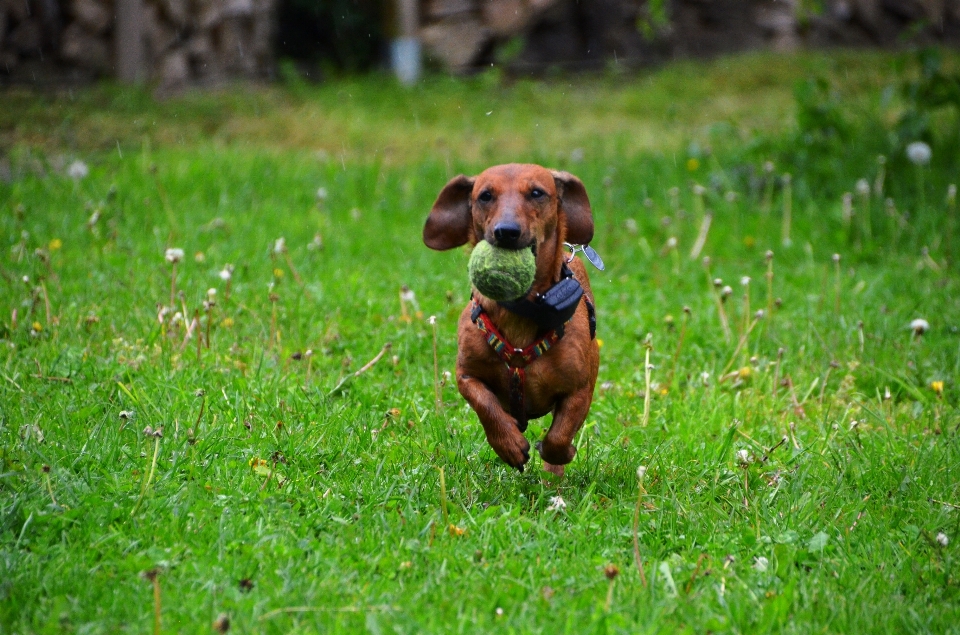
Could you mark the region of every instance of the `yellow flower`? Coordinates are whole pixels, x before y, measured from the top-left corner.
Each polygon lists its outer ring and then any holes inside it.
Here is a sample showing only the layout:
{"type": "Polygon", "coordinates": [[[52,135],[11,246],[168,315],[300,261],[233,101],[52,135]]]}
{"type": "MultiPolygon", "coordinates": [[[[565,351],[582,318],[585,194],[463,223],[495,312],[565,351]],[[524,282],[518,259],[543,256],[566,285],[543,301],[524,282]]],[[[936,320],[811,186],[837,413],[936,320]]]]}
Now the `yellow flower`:
{"type": "Polygon", "coordinates": [[[62,240],[58,238],[54,238],[49,242],[48,247],[49,251],[54,251],[59,250],[62,246],[62,240]]]}
{"type": "Polygon", "coordinates": [[[931,387],[937,395],[942,395],[944,387],[944,381],[931,381],[931,387]]]}
{"type": "Polygon", "coordinates": [[[274,277],[278,278],[278,279],[283,277],[284,276],[284,272],[283,270],[279,268],[274,268],[273,273],[274,277]]]}
{"type": "Polygon", "coordinates": [[[686,163],[686,167],[688,171],[693,172],[699,169],[700,163],[697,158],[690,158],[686,163]]]}
{"type": "Polygon", "coordinates": [[[222,326],[226,328],[230,328],[234,325],[234,321],[232,317],[227,317],[222,320],[221,325],[222,326]]]}
{"type": "Polygon", "coordinates": [[[596,338],[598,348],[602,348],[604,344],[603,340],[599,338],[596,338]]]}
{"type": "Polygon", "coordinates": [[[747,379],[752,375],[752,370],[749,366],[745,366],[740,368],[738,372],[739,378],[743,380],[747,379]]]}
{"type": "Polygon", "coordinates": [[[39,321],[35,321],[32,325],[32,330],[39,333],[44,329],[39,321]]]}

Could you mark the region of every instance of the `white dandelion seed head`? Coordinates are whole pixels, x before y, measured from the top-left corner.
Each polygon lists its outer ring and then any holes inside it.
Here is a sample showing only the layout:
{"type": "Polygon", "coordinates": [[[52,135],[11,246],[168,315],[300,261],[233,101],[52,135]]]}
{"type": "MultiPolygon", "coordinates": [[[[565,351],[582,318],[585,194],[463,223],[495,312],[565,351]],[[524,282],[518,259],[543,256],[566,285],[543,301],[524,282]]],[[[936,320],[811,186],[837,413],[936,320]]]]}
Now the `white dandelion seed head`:
{"type": "Polygon", "coordinates": [[[732,286],[726,285],[722,287],[721,292],[721,297],[726,298],[733,294],[732,286]]]}
{"type": "Polygon", "coordinates": [[[869,182],[864,178],[860,178],[856,183],[855,188],[858,194],[862,196],[869,196],[871,190],[869,182]]]}
{"type": "Polygon", "coordinates": [[[743,286],[747,286],[751,283],[751,278],[748,276],[743,276],[740,281],[741,285],[743,286]]]}
{"type": "Polygon", "coordinates": [[[76,160],[71,163],[67,169],[67,175],[72,178],[78,181],[88,176],[89,172],[89,169],[86,163],[80,160],[76,160]]]}
{"type": "Polygon", "coordinates": [[[636,471],[637,477],[640,482],[644,479],[647,469],[647,467],[643,465],[639,465],[636,471]]]}
{"type": "Polygon", "coordinates": [[[550,502],[547,511],[564,511],[567,505],[563,498],[560,495],[550,497],[550,502]]]}
{"type": "Polygon", "coordinates": [[[678,241],[676,237],[669,237],[666,243],[667,248],[670,249],[674,249],[677,247],[678,241]]]}
{"type": "Polygon", "coordinates": [[[428,318],[427,323],[432,326],[436,324],[437,320],[435,315],[432,315],[428,318]]]}
{"type": "Polygon", "coordinates": [[[920,335],[924,334],[925,332],[929,330],[930,326],[928,321],[922,318],[918,318],[911,321],[910,328],[915,334],[920,335]]]}
{"type": "Polygon", "coordinates": [[[285,237],[279,237],[274,241],[273,252],[276,254],[282,254],[286,252],[285,237]]]}
{"type": "Polygon", "coordinates": [[[183,260],[185,253],[183,249],[179,248],[169,248],[165,250],[165,260],[169,263],[174,264],[179,262],[183,260]]]}
{"type": "Polygon", "coordinates": [[[217,293],[217,289],[212,287],[207,290],[207,296],[208,300],[215,300],[217,293]]]}
{"type": "Polygon", "coordinates": [[[229,282],[232,278],[233,266],[228,263],[218,274],[220,279],[225,282],[229,282]]]}
{"type": "Polygon", "coordinates": [[[765,310],[764,309],[760,309],[755,312],[754,317],[757,320],[763,320],[766,314],[765,310]]]}
{"type": "Polygon", "coordinates": [[[840,254],[836,253],[835,252],[832,256],[832,260],[835,264],[840,262],[841,258],[840,254]]]}
{"type": "Polygon", "coordinates": [[[751,457],[749,451],[745,449],[741,449],[736,452],[736,459],[739,465],[743,467],[749,465],[751,461],[751,457]]]}
{"type": "Polygon", "coordinates": [[[920,166],[927,165],[930,161],[932,157],[932,151],[929,145],[922,141],[916,141],[909,144],[906,149],[906,153],[909,160],[916,165],[920,166]]]}

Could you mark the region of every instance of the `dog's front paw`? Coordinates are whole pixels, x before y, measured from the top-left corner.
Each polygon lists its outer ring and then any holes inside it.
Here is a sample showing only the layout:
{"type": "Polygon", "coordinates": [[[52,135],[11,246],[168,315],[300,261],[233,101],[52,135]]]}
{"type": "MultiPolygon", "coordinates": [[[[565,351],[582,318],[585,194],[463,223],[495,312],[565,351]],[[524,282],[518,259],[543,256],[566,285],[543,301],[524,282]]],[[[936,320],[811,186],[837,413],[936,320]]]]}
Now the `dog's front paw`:
{"type": "Polygon", "coordinates": [[[525,464],[529,461],[530,455],[530,444],[514,425],[507,428],[512,431],[495,437],[488,435],[488,441],[495,451],[498,456],[507,464],[523,473],[525,464]]]}
{"type": "Polygon", "coordinates": [[[537,449],[544,462],[554,467],[561,467],[571,462],[576,454],[577,450],[575,445],[571,444],[563,445],[558,445],[550,444],[549,437],[542,442],[537,444],[537,449]]]}

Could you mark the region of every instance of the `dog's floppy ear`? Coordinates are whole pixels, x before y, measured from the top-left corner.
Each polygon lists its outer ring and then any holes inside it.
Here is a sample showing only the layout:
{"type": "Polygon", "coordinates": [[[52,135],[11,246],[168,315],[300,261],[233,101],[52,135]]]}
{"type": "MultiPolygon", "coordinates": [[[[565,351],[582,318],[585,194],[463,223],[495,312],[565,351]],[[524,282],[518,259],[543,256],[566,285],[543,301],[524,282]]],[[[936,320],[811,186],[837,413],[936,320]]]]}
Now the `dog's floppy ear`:
{"type": "Polygon", "coordinates": [[[474,178],[460,175],[450,180],[441,191],[430,212],[423,230],[423,241],[429,247],[436,250],[446,250],[466,244],[469,240],[472,221],[470,206],[470,196],[473,188],[474,178]]]}
{"type": "Polygon", "coordinates": [[[592,240],[594,233],[594,224],[590,204],[586,190],[579,178],[565,171],[552,171],[561,203],[561,210],[566,218],[566,241],[573,244],[587,244],[592,240]]]}

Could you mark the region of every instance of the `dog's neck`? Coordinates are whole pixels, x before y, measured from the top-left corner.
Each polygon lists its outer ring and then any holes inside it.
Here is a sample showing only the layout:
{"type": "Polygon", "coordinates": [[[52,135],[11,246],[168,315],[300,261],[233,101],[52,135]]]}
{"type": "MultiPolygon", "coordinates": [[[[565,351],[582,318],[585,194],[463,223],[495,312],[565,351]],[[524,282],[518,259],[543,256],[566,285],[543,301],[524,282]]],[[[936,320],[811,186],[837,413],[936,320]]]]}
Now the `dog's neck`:
{"type": "MultiPolygon", "coordinates": [[[[537,340],[541,328],[532,320],[512,312],[495,301],[480,294],[475,291],[475,297],[505,338],[515,347],[522,348],[537,340]]],[[[560,280],[563,261],[565,257],[562,240],[549,240],[538,246],[536,260],[536,273],[533,284],[526,297],[531,298],[546,291],[560,280]]]]}

